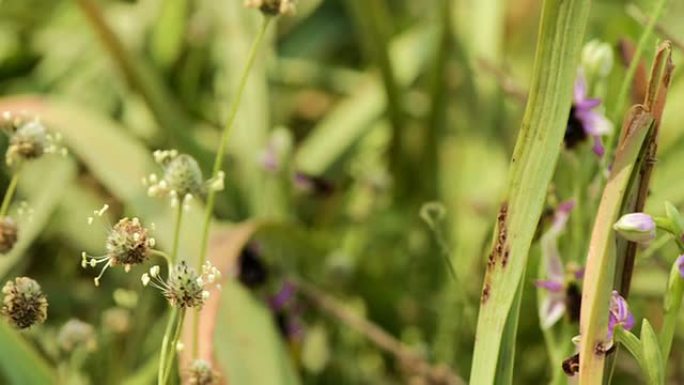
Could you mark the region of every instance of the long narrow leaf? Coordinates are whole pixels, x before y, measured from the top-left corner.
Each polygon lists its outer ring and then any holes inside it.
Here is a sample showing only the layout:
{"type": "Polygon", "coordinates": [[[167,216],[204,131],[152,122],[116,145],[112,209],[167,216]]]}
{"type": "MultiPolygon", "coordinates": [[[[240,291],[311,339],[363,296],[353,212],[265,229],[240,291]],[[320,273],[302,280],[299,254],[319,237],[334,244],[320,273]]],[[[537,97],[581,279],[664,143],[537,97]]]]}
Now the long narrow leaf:
{"type": "MultiPolygon", "coordinates": [[[[558,157],[570,107],[572,88],[590,5],[589,0],[545,0],[536,55],[534,76],[524,119],[513,156],[507,195],[498,215],[496,233],[492,252],[489,258],[483,288],[470,383],[481,385],[494,384],[497,367],[511,364],[499,360],[513,361],[513,356],[497,358],[504,338],[504,328],[511,312],[517,318],[517,307],[513,306],[517,288],[522,282],[532,239],[541,213],[546,192],[558,157]]],[[[512,327],[507,333],[515,333],[512,327]]]]}

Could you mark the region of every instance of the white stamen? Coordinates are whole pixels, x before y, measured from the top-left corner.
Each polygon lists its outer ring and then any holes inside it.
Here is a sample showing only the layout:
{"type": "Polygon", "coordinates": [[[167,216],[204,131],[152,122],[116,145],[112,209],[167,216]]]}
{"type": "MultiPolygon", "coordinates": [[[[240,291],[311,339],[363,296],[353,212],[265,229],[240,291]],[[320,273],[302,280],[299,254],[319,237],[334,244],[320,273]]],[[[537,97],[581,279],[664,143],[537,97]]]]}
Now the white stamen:
{"type": "Polygon", "coordinates": [[[104,213],[108,210],[109,206],[108,204],[104,204],[102,208],[98,211],[96,211],[96,214],[101,217],[104,213]]]}
{"type": "Polygon", "coordinates": [[[148,273],[144,273],[141,278],[141,279],[143,286],[147,286],[149,284],[150,280],[150,275],[149,277],[148,273]]]}

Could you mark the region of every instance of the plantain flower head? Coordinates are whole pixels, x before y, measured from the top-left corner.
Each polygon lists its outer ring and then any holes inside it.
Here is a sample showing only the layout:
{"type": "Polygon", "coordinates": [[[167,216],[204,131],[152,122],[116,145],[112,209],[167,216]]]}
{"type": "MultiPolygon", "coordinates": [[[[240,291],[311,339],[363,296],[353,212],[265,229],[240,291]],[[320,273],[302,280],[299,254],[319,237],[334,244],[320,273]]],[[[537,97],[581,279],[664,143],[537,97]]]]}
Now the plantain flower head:
{"type": "Polygon", "coordinates": [[[37,324],[41,324],[46,320],[48,304],[46,297],[42,292],[40,285],[33,279],[25,277],[19,277],[7,282],[2,289],[2,293],[4,296],[2,306],[0,313],[7,319],[10,324],[19,329],[25,329],[37,324]]]}

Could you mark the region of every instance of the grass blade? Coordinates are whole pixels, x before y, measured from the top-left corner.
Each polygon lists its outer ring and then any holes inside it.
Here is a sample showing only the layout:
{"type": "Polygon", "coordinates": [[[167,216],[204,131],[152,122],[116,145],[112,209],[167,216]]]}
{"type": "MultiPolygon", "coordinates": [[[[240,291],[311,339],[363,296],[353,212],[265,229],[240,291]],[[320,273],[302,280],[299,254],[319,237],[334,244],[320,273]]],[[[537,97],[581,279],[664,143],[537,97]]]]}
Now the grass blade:
{"type": "Polygon", "coordinates": [[[591,1],[583,0],[566,1],[545,0],[536,55],[534,76],[525,115],[512,160],[507,197],[499,212],[493,249],[488,262],[483,288],[470,383],[486,385],[495,383],[497,367],[511,364],[497,361],[504,336],[504,329],[509,316],[517,318],[518,309],[514,305],[516,290],[511,290],[522,284],[527,258],[550,180],[558,157],[570,107],[572,88],[576,73],[579,55],[591,1]]]}

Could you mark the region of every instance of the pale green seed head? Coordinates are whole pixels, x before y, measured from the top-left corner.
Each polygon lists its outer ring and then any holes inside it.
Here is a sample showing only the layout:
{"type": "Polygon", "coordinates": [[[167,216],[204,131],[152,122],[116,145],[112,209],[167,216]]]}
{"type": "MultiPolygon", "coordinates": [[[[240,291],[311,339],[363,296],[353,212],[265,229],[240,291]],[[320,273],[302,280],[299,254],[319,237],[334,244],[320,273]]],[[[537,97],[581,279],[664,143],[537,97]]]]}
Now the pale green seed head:
{"type": "Polygon", "coordinates": [[[180,154],[169,161],[164,170],[164,179],[168,185],[169,191],[175,191],[179,199],[183,199],[186,195],[197,196],[203,192],[203,177],[202,172],[196,160],[187,154],[180,154]]]}

